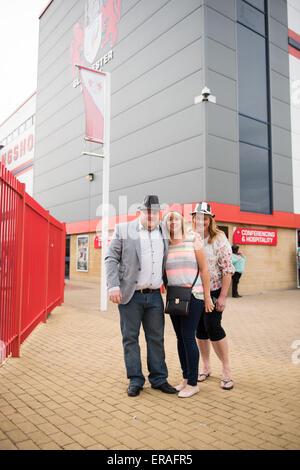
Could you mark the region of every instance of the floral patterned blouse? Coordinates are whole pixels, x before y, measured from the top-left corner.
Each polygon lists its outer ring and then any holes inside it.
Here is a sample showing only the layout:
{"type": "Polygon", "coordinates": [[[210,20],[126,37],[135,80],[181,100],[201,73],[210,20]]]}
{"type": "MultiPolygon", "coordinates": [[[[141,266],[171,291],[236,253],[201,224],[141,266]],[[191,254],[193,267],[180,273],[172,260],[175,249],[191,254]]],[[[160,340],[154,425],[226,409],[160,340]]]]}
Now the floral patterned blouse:
{"type": "Polygon", "coordinates": [[[222,279],[225,274],[234,274],[235,270],[232,261],[232,250],[228,240],[225,234],[220,234],[214,238],[213,244],[208,244],[209,237],[204,239],[204,243],[205,247],[209,273],[211,282],[210,289],[212,291],[220,289],[222,286],[222,279]]]}

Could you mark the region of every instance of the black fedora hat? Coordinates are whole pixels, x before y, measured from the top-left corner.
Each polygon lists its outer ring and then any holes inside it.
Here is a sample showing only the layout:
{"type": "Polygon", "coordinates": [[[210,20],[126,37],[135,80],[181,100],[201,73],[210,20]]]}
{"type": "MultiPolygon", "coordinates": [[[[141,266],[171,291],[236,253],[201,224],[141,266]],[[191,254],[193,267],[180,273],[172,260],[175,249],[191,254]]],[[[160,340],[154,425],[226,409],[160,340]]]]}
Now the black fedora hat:
{"type": "Polygon", "coordinates": [[[146,195],[143,202],[139,207],[139,210],[147,210],[160,211],[161,208],[160,205],[159,201],[158,196],[154,195],[146,195]]]}

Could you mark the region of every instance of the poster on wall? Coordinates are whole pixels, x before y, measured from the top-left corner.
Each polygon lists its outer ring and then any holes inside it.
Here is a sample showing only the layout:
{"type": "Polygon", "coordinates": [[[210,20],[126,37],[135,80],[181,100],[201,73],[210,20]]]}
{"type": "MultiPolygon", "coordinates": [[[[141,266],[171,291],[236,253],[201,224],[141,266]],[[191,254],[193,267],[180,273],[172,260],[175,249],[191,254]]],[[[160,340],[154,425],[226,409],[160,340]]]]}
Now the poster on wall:
{"type": "Polygon", "coordinates": [[[76,265],[76,269],[77,271],[88,272],[88,263],[89,241],[89,235],[81,235],[77,236],[77,248],[76,265]]]}

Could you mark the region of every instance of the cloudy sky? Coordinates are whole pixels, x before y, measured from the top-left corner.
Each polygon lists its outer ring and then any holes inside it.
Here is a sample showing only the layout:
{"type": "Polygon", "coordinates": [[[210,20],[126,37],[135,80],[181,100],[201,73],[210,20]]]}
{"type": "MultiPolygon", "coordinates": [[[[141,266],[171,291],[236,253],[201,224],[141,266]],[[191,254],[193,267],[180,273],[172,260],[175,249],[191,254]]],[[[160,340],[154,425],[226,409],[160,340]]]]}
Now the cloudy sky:
{"type": "Polygon", "coordinates": [[[38,37],[39,25],[39,16],[48,4],[50,0],[0,0],[0,111],[0,125],[20,105],[36,90],[37,82],[38,37]]]}

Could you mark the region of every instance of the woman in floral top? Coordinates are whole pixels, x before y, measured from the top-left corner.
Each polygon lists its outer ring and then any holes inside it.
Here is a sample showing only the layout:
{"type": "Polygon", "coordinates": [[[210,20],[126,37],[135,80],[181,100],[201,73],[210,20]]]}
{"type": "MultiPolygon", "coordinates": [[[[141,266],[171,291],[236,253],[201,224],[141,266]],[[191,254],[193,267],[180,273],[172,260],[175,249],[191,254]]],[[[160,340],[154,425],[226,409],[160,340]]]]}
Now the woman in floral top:
{"type": "Polygon", "coordinates": [[[199,382],[206,380],[211,373],[210,360],[210,343],[211,341],[215,352],[222,363],[222,373],[221,388],[228,390],[233,389],[233,383],[229,361],[228,343],[225,332],[221,324],[222,314],[226,305],[226,296],[231,282],[231,278],[235,271],[232,262],[232,252],[231,247],[223,231],[218,230],[209,204],[203,202],[198,204],[195,210],[192,214],[193,230],[201,235],[203,239],[205,247],[211,286],[210,285],[211,296],[215,301],[215,308],[212,313],[207,312],[203,312],[199,322],[196,335],[202,361],[202,370],[198,377],[199,382]]]}

